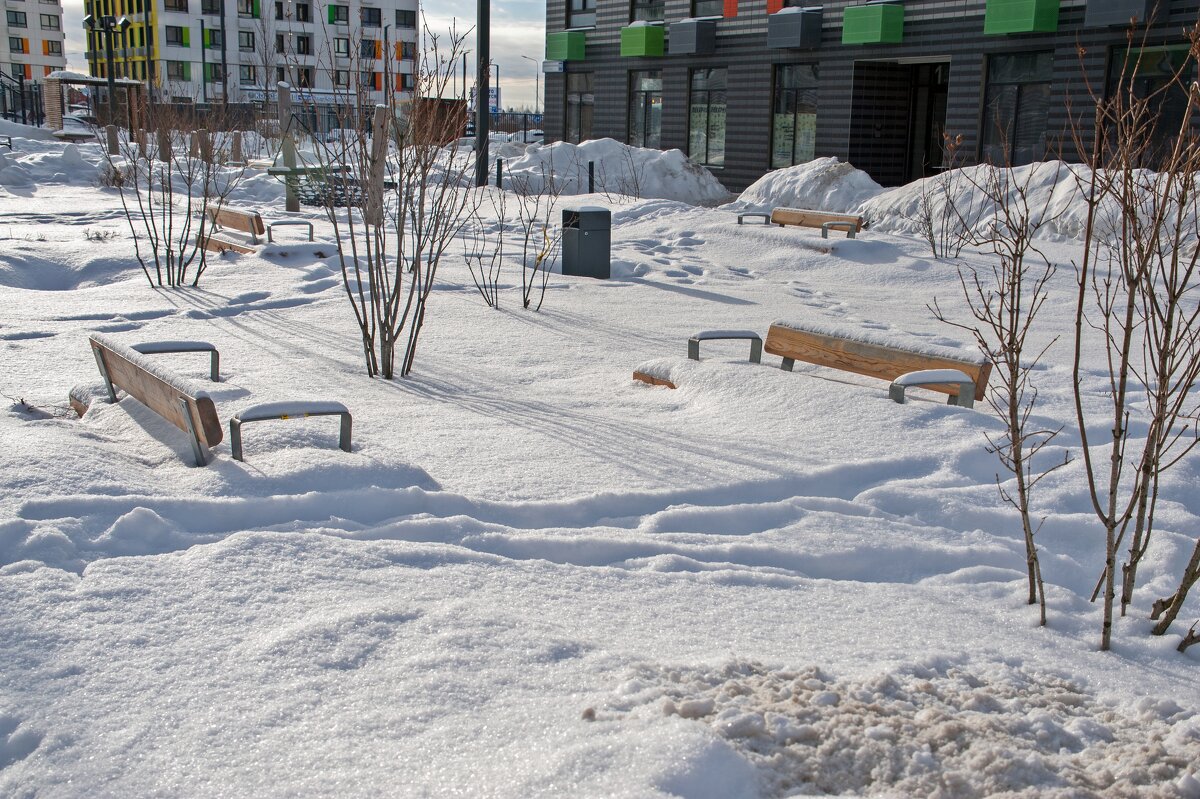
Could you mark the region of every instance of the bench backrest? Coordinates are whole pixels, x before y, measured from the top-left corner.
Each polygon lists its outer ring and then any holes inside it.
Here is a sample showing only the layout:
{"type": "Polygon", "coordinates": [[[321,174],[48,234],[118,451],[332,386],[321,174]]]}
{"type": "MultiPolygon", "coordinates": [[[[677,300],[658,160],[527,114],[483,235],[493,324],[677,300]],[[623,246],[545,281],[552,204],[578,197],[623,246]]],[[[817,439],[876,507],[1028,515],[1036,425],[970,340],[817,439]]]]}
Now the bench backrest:
{"type": "Polygon", "coordinates": [[[209,208],[208,211],[214,223],[221,227],[242,231],[256,236],[265,234],[265,227],[261,216],[256,212],[249,212],[226,208],[209,208]]]}
{"type": "Polygon", "coordinates": [[[183,379],[175,379],[164,370],[141,362],[144,357],[127,347],[117,345],[93,335],[90,340],[91,348],[108,381],[116,388],[120,388],[184,432],[190,432],[181,401],[186,402],[197,438],[201,444],[210,448],[222,442],[223,432],[212,399],[202,391],[191,390],[183,379]]]}
{"type": "MultiPolygon", "coordinates": [[[[909,372],[933,369],[958,369],[972,378],[976,384],[975,399],[982,402],[991,369],[991,362],[975,362],[931,355],[896,347],[847,339],[827,334],[796,329],[772,323],[763,349],[770,354],[829,367],[890,381],[909,372]]],[[[956,394],[955,388],[950,386],[926,386],[926,388],[948,394],[956,394]]]]}
{"type": "Polygon", "coordinates": [[[855,231],[863,230],[864,222],[863,218],[858,216],[802,209],[780,207],[772,210],[771,219],[772,224],[820,227],[827,222],[846,222],[855,225],[855,231]]]}

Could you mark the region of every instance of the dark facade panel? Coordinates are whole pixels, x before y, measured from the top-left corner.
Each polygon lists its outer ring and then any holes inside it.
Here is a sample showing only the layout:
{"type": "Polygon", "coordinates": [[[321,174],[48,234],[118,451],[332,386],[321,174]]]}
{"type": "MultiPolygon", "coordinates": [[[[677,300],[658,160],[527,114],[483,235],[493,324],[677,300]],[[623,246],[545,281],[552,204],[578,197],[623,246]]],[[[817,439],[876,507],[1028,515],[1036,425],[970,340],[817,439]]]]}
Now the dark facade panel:
{"type": "MultiPolygon", "coordinates": [[[[776,67],[787,64],[816,64],[819,73],[814,157],[834,156],[851,161],[884,183],[905,182],[904,161],[913,159],[913,141],[920,123],[913,95],[919,65],[943,65],[945,85],[931,90],[944,92],[944,117],[922,132],[930,140],[962,135],[959,158],[969,163],[979,157],[989,58],[999,55],[1052,52],[1054,74],[1047,120],[1053,146],[1074,159],[1071,129],[1073,117],[1080,137],[1090,137],[1088,85],[1103,91],[1111,49],[1124,46],[1124,30],[1084,25],[1085,4],[1063,2],[1056,33],[989,36],[982,34],[985,2],[906,2],[903,43],[850,46],[841,44],[841,10],[851,2],[825,2],[821,45],[811,50],[768,49],[766,3],[741,1],[737,17],[716,22],[716,50],[710,55],[672,54],[659,58],[622,58],[619,54],[619,29],[629,24],[629,5],[599,3],[597,29],[587,33],[587,59],[567,64],[566,70],[595,72],[594,138],[605,136],[627,141],[630,71],[660,69],[663,79],[662,148],[688,149],[688,76],[697,68],[728,69],[725,166],[711,171],[730,189],[738,192],[771,169],[772,105],[776,67]]],[[[1200,3],[1175,1],[1161,17],[1148,39],[1149,45],[1180,41],[1183,26],[1195,23],[1200,3]]],[[[564,127],[565,76],[547,74],[544,127],[549,141],[561,138],[564,127]]],[[[692,15],[691,3],[668,0],[665,14],[668,24],[692,15]]],[[[556,0],[548,5],[548,31],[565,18],[556,0]]]]}

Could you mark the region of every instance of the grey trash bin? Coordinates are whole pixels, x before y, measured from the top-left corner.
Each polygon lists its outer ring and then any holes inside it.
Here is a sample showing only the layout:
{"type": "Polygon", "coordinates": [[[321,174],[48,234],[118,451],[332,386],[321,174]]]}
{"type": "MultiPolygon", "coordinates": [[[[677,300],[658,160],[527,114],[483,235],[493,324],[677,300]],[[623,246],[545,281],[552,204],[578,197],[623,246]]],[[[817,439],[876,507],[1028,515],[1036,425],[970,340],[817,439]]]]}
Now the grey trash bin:
{"type": "Polygon", "coordinates": [[[563,240],[562,245],[562,271],[564,275],[583,276],[607,280],[610,276],[611,214],[608,209],[596,206],[584,206],[578,208],[564,209],[562,213],[563,240]]]}

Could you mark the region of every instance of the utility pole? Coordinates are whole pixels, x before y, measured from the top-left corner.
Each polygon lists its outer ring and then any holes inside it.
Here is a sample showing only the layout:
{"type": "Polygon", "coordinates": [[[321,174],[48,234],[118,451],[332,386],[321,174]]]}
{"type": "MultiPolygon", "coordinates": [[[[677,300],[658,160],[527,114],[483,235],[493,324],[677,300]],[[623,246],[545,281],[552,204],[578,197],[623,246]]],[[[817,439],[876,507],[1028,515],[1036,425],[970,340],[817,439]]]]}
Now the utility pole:
{"type": "Polygon", "coordinates": [[[477,80],[476,103],[476,186],[480,187],[488,185],[489,159],[489,141],[488,130],[490,109],[488,105],[490,70],[490,0],[477,0],[477,43],[476,62],[477,80]]]}
{"type": "MultiPolygon", "coordinates": [[[[219,6],[221,14],[220,19],[221,43],[222,96],[224,105],[227,110],[228,100],[228,74],[227,51],[228,45],[225,0],[220,0],[219,6]]],[[[262,45],[266,46],[265,41],[262,45]]],[[[265,25],[263,29],[265,32],[265,25]]]]}
{"type": "Polygon", "coordinates": [[[521,56],[521,57],[532,62],[535,67],[535,104],[534,111],[535,115],[539,113],[540,93],[540,63],[537,59],[524,55],[521,56]]]}

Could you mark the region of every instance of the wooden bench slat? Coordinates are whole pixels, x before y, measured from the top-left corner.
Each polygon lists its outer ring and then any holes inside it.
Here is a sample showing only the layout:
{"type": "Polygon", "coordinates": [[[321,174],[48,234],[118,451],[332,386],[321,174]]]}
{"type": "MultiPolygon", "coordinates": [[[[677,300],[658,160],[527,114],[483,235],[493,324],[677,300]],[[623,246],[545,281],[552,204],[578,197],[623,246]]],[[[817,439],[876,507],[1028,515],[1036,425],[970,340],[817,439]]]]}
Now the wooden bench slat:
{"type": "Polygon", "coordinates": [[[824,224],[832,222],[854,225],[855,232],[864,228],[864,219],[860,216],[804,209],[797,209],[780,207],[772,210],[770,219],[771,223],[783,226],[790,225],[820,228],[824,224]]]}
{"type": "MultiPolygon", "coordinates": [[[[975,363],[842,338],[773,324],[769,329],[764,351],[787,359],[803,361],[880,379],[891,381],[907,373],[933,369],[954,369],[962,371],[975,381],[975,400],[983,401],[991,368],[991,362],[975,363]]],[[[943,385],[931,385],[923,387],[951,395],[957,394],[954,387],[943,385]]]]}
{"type": "Polygon", "coordinates": [[[210,209],[209,213],[212,221],[221,227],[230,228],[252,234],[253,236],[264,235],[266,231],[262,218],[257,212],[242,211],[230,208],[210,209]]]}

